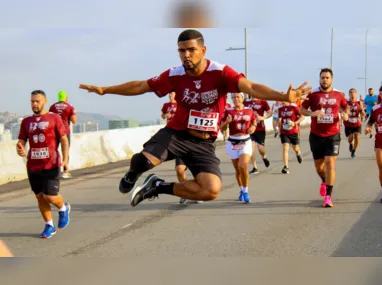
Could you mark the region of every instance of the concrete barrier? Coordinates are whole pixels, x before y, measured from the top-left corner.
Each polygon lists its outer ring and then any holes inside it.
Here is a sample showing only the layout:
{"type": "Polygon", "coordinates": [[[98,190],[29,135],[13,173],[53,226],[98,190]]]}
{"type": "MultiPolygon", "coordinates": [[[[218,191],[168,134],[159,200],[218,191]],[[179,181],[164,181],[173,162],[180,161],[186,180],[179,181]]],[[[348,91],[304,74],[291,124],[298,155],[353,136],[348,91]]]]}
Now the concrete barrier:
{"type": "MultiPolygon", "coordinates": [[[[71,170],[81,169],[113,162],[130,159],[134,153],[140,152],[144,143],[160,129],[165,125],[157,125],[144,127],[114,130],[103,131],[75,134],[71,135],[71,142],[69,166],[71,170]]],[[[22,158],[17,155],[15,146],[17,141],[4,141],[0,142],[0,185],[11,182],[23,180],[27,178],[26,167],[26,159],[22,158]]],[[[272,118],[268,118],[265,123],[268,132],[273,131],[272,122],[272,118]]],[[[305,119],[301,125],[306,125],[310,124],[310,117],[305,119]]],[[[219,133],[218,141],[223,140],[223,135],[219,133]]]]}

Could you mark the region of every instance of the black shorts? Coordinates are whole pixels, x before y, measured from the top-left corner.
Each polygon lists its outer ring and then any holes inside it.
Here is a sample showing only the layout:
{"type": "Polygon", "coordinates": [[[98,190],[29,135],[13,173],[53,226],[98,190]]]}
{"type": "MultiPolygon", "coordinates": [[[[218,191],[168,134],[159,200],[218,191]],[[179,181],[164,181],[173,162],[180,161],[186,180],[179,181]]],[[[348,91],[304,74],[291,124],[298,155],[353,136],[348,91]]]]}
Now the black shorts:
{"type": "Polygon", "coordinates": [[[339,154],[341,138],[340,133],[327,137],[322,137],[311,133],[309,137],[310,147],[314,160],[317,160],[322,159],[326,156],[338,156],[339,154]]]}
{"type": "Polygon", "coordinates": [[[355,133],[360,133],[362,132],[362,128],[361,126],[359,127],[349,127],[345,126],[345,133],[346,137],[347,137],[352,134],[355,133]]]}
{"type": "Polygon", "coordinates": [[[265,130],[263,131],[256,131],[252,134],[250,136],[252,141],[253,141],[259,144],[264,146],[265,144],[266,131],[265,130]]]}
{"type": "Polygon", "coordinates": [[[53,196],[57,196],[59,192],[60,184],[60,168],[56,168],[51,170],[35,171],[27,170],[29,182],[32,189],[35,195],[42,193],[46,195],[53,196]]]}
{"type": "Polygon", "coordinates": [[[203,140],[192,136],[185,131],[178,131],[166,127],[161,129],[148,141],[143,146],[143,151],[149,153],[163,162],[175,159],[180,158],[191,172],[194,177],[203,172],[206,173],[211,173],[217,175],[221,180],[220,161],[215,154],[215,145],[214,143],[215,139],[211,140],[203,140]]]}
{"type": "Polygon", "coordinates": [[[300,145],[298,144],[300,143],[299,134],[297,133],[295,134],[289,134],[291,135],[284,134],[280,134],[281,143],[284,144],[300,145]]]}

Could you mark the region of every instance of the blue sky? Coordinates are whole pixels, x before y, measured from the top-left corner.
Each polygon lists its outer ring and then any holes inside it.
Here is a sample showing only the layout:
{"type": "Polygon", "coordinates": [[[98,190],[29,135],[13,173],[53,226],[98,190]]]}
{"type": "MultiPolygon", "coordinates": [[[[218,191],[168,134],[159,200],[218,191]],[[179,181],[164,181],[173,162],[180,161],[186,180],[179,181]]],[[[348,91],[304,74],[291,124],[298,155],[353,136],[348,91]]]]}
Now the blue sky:
{"type": "MultiPolygon", "coordinates": [[[[136,79],[146,79],[156,75],[168,68],[180,64],[177,52],[176,38],[182,29],[149,28],[145,26],[154,23],[158,27],[170,26],[168,14],[173,10],[165,8],[175,1],[164,0],[150,3],[151,12],[146,11],[144,17],[138,13],[148,3],[144,1],[124,4],[120,1],[119,5],[126,5],[125,16],[130,23],[123,25],[121,6],[113,6],[117,14],[99,17],[100,12],[111,7],[93,5],[98,1],[80,1],[81,5],[70,1],[57,7],[47,4],[38,12],[35,5],[25,3],[16,15],[5,12],[0,22],[0,71],[1,77],[0,94],[7,97],[0,106],[0,111],[6,110],[23,114],[30,113],[29,94],[32,89],[44,89],[51,104],[55,101],[57,92],[61,89],[67,90],[71,101],[78,111],[113,114],[126,118],[135,118],[141,120],[153,120],[159,117],[160,107],[167,99],[159,99],[152,93],[130,98],[111,95],[100,97],[77,88],[80,83],[103,85],[113,85],[136,79]],[[98,28],[96,23],[99,18],[98,28]]],[[[266,84],[278,90],[285,90],[289,83],[297,85],[307,80],[314,86],[318,85],[318,68],[330,66],[330,41],[331,33],[330,22],[315,21],[313,16],[303,25],[291,20],[291,25],[272,25],[290,16],[285,13],[289,8],[293,20],[298,14],[293,6],[287,6],[285,1],[278,3],[278,10],[272,10],[270,1],[261,6],[238,1],[233,11],[231,6],[219,5],[228,1],[219,0],[210,5],[213,9],[211,16],[214,22],[220,26],[243,27],[249,17],[224,17],[232,12],[235,16],[238,12],[258,17],[246,26],[265,26],[256,28],[248,28],[249,79],[266,84]],[[275,20],[266,16],[271,11],[275,20]],[[255,5],[252,11],[250,5],[255,5]]],[[[354,87],[364,94],[364,81],[355,79],[364,76],[364,46],[365,28],[351,27],[358,22],[351,20],[349,7],[352,2],[340,11],[350,16],[343,18],[343,24],[349,22],[348,28],[335,28],[333,66],[335,74],[334,87],[347,92],[349,88],[354,87]]],[[[229,47],[242,47],[244,43],[244,28],[217,28],[213,29],[200,29],[205,36],[208,58],[227,64],[244,73],[244,51],[224,51],[229,47]]],[[[368,86],[377,89],[382,81],[381,67],[382,63],[382,28],[370,28],[368,40],[368,86]]],[[[363,17],[363,8],[359,6],[358,17],[363,17]]],[[[7,3],[5,8],[11,10],[15,4],[7,3]]],[[[301,19],[307,18],[307,14],[302,14],[301,19]]],[[[291,1],[297,6],[299,1],[291,1]]]]}

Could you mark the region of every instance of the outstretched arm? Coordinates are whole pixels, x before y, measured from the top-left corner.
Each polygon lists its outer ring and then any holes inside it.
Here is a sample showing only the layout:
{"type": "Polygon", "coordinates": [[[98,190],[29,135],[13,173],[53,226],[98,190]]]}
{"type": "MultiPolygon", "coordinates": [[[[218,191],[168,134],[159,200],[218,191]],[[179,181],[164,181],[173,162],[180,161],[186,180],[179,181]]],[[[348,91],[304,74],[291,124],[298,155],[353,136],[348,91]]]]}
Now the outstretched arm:
{"type": "Polygon", "coordinates": [[[265,85],[252,82],[245,78],[241,78],[238,83],[239,91],[247,94],[251,97],[266,100],[270,100],[291,102],[295,102],[299,98],[304,99],[302,96],[311,92],[312,87],[305,87],[308,83],[306,82],[296,89],[293,89],[292,85],[289,86],[287,93],[280,92],[272,89],[265,85]]]}
{"type": "Polygon", "coordinates": [[[120,95],[125,96],[134,96],[143,94],[148,92],[152,92],[152,90],[149,85],[147,80],[142,80],[144,81],[132,81],[119,85],[110,86],[104,87],[96,86],[92,85],[80,84],[79,88],[82,89],[88,90],[88,92],[93,92],[99,94],[99,95],[112,94],[120,95]]]}

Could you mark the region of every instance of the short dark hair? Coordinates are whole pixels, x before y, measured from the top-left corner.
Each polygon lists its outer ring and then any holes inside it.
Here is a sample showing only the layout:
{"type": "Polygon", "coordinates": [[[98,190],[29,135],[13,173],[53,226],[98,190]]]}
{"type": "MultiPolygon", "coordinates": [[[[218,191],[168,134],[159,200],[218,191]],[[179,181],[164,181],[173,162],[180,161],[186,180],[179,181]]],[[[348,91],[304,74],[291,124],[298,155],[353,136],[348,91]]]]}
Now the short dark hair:
{"type": "Polygon", "coordinates": [[[373,90],[373,88],[369,88],[368,91],[373,90]]]}
{"type": "Polygon", "coordinates": [[[333,78],[333,72],[331,68],[323,68],[322,70],[321,68],[320,75],[321,77],[321,74],[325,72],[329,72],[333,78]]]}
{"type": "Polygon", "coordinates": [[[349,94],[352,90],[356,91],[356,89],[354,88],[350,88],[349,90],[349,94]]]}
{"type": "Polygon", "coordinates": [[[183,31],[178,37],[178,43],[184,41],[192,40],[196,39],[200,45],[204,45],[204,40],[203,36],[199,31],[191,29],[190,29],[183,31]]]}
{"type": "Polygon", "coordinates": [[[34,95],[42,94],[40,95],[43,95],[45,98],[46,96],[46,95],[44,91],[42,90],[35,90],[31,92],[32,97],[34,95]]]}

